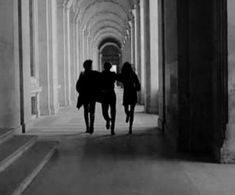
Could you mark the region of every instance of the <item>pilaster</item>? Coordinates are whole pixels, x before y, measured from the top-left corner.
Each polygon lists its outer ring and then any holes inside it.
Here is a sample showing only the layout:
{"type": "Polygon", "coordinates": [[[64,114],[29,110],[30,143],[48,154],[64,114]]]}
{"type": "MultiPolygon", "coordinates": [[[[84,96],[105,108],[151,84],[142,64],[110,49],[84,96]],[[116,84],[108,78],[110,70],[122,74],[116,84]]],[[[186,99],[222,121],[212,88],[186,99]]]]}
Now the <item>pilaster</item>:
{"type": "Polygon", "coordinates": [[[64,37],[64,42],[65,48],[64,53],[65,57],[64,62],[66,70],[65,72],[66,76],[66,105],[70,105],[71,103],[71,70],[70,47],[70,7],[67,7],[67,5],[65,5],[64,10],[64,25],[65,30],[64,37]]]}
{"type": "Polygon", "coordinates": [[[227,25],[227,34],[228,46],[227,44],[228,52],[228,121],[225,134],[225,138],[221,151],[221,162],[226,163],[234,163],[235,161],[235,105],[235,53],[235,30],[234,32],[235,26],[235,12],[234,14],[235,2],[232,0],[228,0],[227,3],[227,16],[228,20],[227,25]]]}
{"type": "Polygon", "coordinates": [[[40,86],[42,87],[42,91],[40,95],[40,110],[42,115],[55,114],[58,110],[58,88],[57,65],[57,21],[56,19],[57,15],[57,11],[56,0],[39,0],[38,3],[39,13],[45,13],[40,15],[39,22],[39,29],[41,29],[39,33],[39,58],[40,68],[39,72],[40,82],[40,86]]]}
{"type": "MultiPolygon", "coordinates": [[[[137,3],[136,2],[134,11],[135,23],[135,55],[136,53],[135,57],[136,71],[139,79],[142,80],[141,77],[141,34],[140,17],[140,3],[138,0],[137,3]]],[[[141,95],[139,92],[138,97],[138,102],[141,103],[141,95]]]]}
{"type": "Polygon", "coordinates": [[[59,90],[59,102],[60,106],[66,106],[67,104],[67,95],[66,90],[67,92],[66,77],[67,77],[66,72],[66,65],[65,61],[66,57],[65,48],[66,50],[65,39],[65,33],[66,33],[64,20],[65,16],[65,8],[63,4],[64,3],[58,3],[57,6],[57,40],[58,64],[58,83],[60,87],[59,90]]]}

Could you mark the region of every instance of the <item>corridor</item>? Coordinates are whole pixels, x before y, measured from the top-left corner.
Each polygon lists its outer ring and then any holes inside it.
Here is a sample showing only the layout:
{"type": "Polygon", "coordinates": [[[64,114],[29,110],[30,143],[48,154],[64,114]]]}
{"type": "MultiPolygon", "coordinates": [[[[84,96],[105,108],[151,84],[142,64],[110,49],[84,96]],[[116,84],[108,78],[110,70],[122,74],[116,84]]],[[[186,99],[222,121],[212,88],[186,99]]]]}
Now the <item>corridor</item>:
{"type": "Polygon", "coordinates": [[[81,111],[79,112],[72,107],[61,111],[56,115],[51,117],[47,117],[35,123],[35,127],[29,131],[29,134],[42,134],[47,135],[45,139],[55,139],[59,141],[58,151],[23,194],[24,195],[179,195],[232,195],[235,189],[235,169],[233,165],[223,165],[208,163],[206,159],[187,157],[176,153],[174,148],[170,146],[162,133],[156,126],[156,115],[145,114],[142,110],[142,106],[137,106],[133,131],[133,135],[128,135],[127,126],[124,122],[124,117],[121,102],[122,90],[116,89],[118,97],[117,106],[117,120],[116,135],[112,137],[104,127],[105,123],[101,115],[100,105],[97,104],[95,132],[92,136],[84,133],[81,111]]]}
{"type": "Polygon", "coordinates": [[[23,191],[27,187],[23,195],[133,195],[176,195],[233,195],[235,191],[235,167],[231,164],[235,162],[235,0],[192,0],[188,1],[168,0],[0,0],[0,68],[0,153],[0,195],[9,195],[1,192],[23,191]],[[92,69],[102,73],[105,62],[110,62],[114,71],[121,74],[124,62],[130,63],[140,82],[141,87],[139,91],[132,136],[128,135],[128,128],[121,103],[122,91],[116,87],[118,97],[115,136],[105,129],[105,122],[101,113],[101,104],[96,105],[95,132],[91,135],[85,134],[85,126],[83,118],[83,110],[78,111],[74,106],[77,99],[76,82],[84,68],[83,63],[89,59],[93,61],[92,69]]]}

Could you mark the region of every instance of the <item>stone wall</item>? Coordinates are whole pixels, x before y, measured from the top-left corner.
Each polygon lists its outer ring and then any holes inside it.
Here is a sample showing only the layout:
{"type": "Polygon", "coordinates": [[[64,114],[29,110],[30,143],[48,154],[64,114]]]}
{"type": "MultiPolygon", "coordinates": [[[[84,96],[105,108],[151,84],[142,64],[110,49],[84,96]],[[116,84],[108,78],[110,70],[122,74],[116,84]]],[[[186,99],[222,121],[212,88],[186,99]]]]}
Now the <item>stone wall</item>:
{"type": "Polygon", "coordinates": [[[18,20],[17,9],[18,9],[16,1],[12,0],[7,1],[0,1],[0,25],[5,28],[0,28],[0,69],[1,67],[0,76],[0,102],[1,100],[0,109],[0,128],[6,127],[15,128],[20,127],[20,97],[19,70],[18,45],[18,20]]]}
{"type": "Polygon", "coordinates": [[[132,37],[128,36],[125,43],[124,47],[122,51],[122,61],[123,63],[127,61],[130,62],[131,62],[131,38],[132,37]]]}
{"type": "Polygon", "coordinates": [[[167,133],[170,137],[173,140],[177,139],[178,133],[177,117],[178,115],[178,84],[177,86],[178,80],[178,72],[177,74],[178,66],[178,58],[177,35],[177,8],[176,1],[166,0],[164,4],[164,32],[165,33],[164,38],[164,60],[164,65],[165,73],[164,77],[165,89],[165,129],[167,133]]]}
{"type": "Polygon", "coordinates": [[[212,153],[218,158],[219,149],[221,146],[221,140],[223,140],[223,133],[225,124],[226,100],[226,85],[224,81],[226,78],[226,61],[224,55],[226,49],[223,44],[227,37],[223,35],[224,27],[222,22],[226,22],[221,1],[214,1],[210,0],[205,2],[200,0],[190,1],[175,1],[165,0],[164,3],[163,17],[164,21],[160,27],[162,27],[161,36],[164,40],[161,40],[163,50],[160,54],[160,60],[161,64],[160,69],[160,98],[159,111],[160,127],[164,128],[168,136],[177,146],[180,151],[195,152],[212,153]]]}
{"type": "Polygon", "coordinates": [[[235,105],[235,53],[235,15],[234,11],[235,7],[235,2],[232,0],[228,0],[227,3],[228,3],[226,8],[227,8],[228,19],[227,26],[228,24],[227,32],[228,38],[227,36],[228,50],[228,121],[226,131],[225,138],[221,152],[221,161],[224,162],[228,163],[235,162],[235,105]]]}

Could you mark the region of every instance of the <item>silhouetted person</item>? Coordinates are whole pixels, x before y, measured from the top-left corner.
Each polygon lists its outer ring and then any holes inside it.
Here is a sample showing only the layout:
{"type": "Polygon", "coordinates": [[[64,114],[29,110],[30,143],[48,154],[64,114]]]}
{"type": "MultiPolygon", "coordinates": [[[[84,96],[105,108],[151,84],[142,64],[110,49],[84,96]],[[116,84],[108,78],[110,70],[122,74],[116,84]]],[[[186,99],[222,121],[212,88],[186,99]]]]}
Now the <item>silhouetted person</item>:
{"type": "Polygon", "coordinates": [[[132,127],[134,119],[134,114],[135,106],[137,102],[137,91],[141,90],[140,89],[140,83],[136,74],[133,70],[130,63],[129,62],[125,62],[123,65],[121,72],[120,78],[119,78],[122,83],[124,88],[123,99],[124,110],[126,114],[126,122],[129,122],[129,134],[132,134],[132,127]]]}
{"type": "Polygon", "coordinates": [[[109,129],[110,127],[110,121],[111,123],[111,135],[113,135],[115,134],[114,130],[115,128],[116,110],[116,95],[114,90],[115,84],[115,82],[117,78],[117,76],[115,72],[111,72],[110,70],[112,66],[111,63],[107,62],[105,62],[104,65],[104,70],[101,74],[102,80],[102,112],[103,116],[106,121],[106,128],[109,129]],[[111,116],[110,118],[109,111],[109,107],[110,109],[111,116]]]}
{"type": "Polygon", "coordinates": [[[86,128],[86,132],[92,134],[94,130],[95,111],[96,97],[97,94],[99,89],[100,83],[100,73],[97,71],[92,70],[92,60],[86,60],[83,64],[84,70],[85,71],[81,72],[78,80],[76,84],[76,89],[79,94],[78,100],[77,102],[77,106],[78,110],[83,104],[84,110],[84,116],[86,128]]]}

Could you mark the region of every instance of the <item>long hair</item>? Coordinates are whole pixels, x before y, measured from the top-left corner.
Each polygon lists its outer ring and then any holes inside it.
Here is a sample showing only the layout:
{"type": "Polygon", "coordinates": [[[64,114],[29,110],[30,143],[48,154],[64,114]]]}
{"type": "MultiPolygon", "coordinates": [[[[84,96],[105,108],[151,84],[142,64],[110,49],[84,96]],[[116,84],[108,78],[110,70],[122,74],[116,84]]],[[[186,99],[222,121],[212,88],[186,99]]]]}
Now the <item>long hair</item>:
{"type": "Polygon", "coordinates": [[[129,62],[125,62],[123,65],[121,72],[123,75],[128,75],[133,74],[133,70],[131,64],[129,62]]]}

